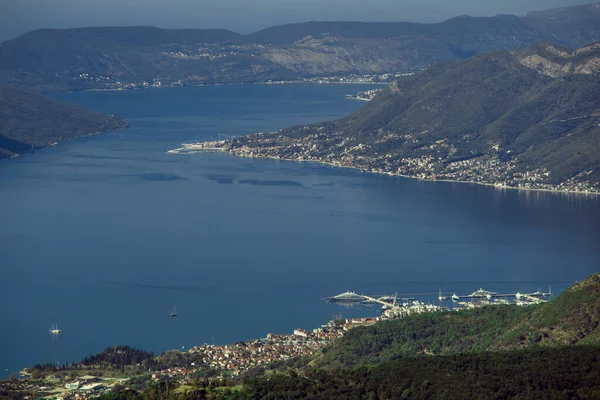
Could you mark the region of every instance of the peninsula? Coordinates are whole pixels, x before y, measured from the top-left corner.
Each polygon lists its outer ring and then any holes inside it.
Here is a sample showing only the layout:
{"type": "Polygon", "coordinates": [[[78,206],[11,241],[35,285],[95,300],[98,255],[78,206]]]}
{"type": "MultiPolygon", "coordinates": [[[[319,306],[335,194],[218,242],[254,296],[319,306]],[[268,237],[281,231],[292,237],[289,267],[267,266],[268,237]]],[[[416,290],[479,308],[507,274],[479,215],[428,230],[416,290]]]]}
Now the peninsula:
{"type": "Polygon", "coordinates": [[[95,134],[100,132],[123,129],[128,126],[128,122],[114,116],[92,111],[19,88],[4,85],[0,85],[0,158],[11,158],[47,146],[52,145],[64,140],[95,134]]]}
{"type": "Polygon", "coordinates": [[[239,156],[315,162],[379,173],[429,180],[459,181],[490,185],[497,187],[600,194],[600,47],[598,43],[575,50],[549,43],[544,43],[512,51],[489,52],[463,61],[439,64],[395,81],[356,112],[340,120],[247,135],[224,141],[189,144],[170,152],[222,151],[239,156]]]}

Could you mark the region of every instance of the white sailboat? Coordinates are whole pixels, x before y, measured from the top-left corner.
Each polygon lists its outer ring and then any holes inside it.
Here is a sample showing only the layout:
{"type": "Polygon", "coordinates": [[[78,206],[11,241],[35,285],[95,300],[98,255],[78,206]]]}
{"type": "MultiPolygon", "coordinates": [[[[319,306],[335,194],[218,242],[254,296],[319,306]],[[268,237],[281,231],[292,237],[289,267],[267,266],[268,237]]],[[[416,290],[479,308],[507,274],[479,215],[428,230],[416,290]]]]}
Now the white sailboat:
{"type": "Polygon", "coordinates": [[[170,317],[175,317],[179,314],[177,314],[177,310],[175,306],[173,310],[170,314],[170,317]]]}
{"type": "Polygon", "coordinates": [[[56,323],[54,323],[51,327],[49,331],[52,335],[57,336],[61,334],[62,332],[63,331],[59,329],[56,323]]]}

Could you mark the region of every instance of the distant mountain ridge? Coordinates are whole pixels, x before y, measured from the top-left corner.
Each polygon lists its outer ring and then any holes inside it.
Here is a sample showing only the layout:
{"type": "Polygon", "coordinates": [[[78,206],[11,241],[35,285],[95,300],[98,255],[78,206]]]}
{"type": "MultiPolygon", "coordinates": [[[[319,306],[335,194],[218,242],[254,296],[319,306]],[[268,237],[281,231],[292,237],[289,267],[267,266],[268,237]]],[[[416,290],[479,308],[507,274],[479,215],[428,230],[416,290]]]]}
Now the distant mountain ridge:
{"type": "Polygon", "coordinates": [[[148,27],[107,27],[37,30],[0,44],[0,82],[48,92],[105,88],[125,88],[151,86],[263,82],[271,80],[288,80],[335,75],[395,73],[413,71],[438,62],[463,59],[486,51],[518,48],[542,41],[549,41],[569,47],[579,47],[600,40],[600,3],[530,13],[523,16],[499,15],[492,17],[458,17],[436,24],[405,23],[312,22],[271,27],[248,35],[217,29],[191,29],[171,30],[148,27]]]}
{"type": "Polygon", "coordinates": [[[0,159],[14,157],[21,154],[65,140],[101,132],[127,128],[128,122],[113,116],[87,110],[83,108],[49,98],[36,93],[17,88],[4,85],[0,85],[0,159]]]}
{"type": "Polygon", "coordinates": [[[246,136],[220,144],[225,151],[244,156],[258,156],[297,160],[311,160],[358,168],[369,171],[402,175],[424,179],[477,182],[506,187],[568,191],[600,191],[600,43],[573,50],[545,42],[514,51],[499,51],[482,54],[463,61],[437,64],[419,73],[397,80],[358,111],[340,120],[246,136]]]}

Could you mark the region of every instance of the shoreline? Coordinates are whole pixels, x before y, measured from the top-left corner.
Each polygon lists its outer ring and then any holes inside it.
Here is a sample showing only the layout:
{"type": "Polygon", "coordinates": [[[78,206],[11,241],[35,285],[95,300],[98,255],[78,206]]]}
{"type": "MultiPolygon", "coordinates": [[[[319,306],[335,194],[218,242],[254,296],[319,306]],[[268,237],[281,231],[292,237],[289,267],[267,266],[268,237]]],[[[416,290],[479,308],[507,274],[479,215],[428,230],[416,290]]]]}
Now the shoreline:
{"type": "Polygon", "coordinates": [[[204,87],[227,86],[237,86],[256,85],[260,86],[277,85],[299,85],[303,84],[310,85],[375,85],[387,86],[392,82],[361,82],[357,81],[341,82],[325,81],[327,82],[315,82],[293,81],[275,81],[273,82],[251,82],[229,83],[214,83],[190,85],[157,86],[138,87],[128,88],[105,88],[87,89],[52,92],[49,94],[62,94],[84,92],[115,92],[135,90],[156,89],[166,89],[190,87],[204,87]]]}
{"type": "Polygon", "coordinates": [[[196,149],[190,151],[186,149],[186,143],[183,147],[166,151],[169,154],[192,154],[204,152],[218,152],[241,158],[247,158],[266,159],[291,162],[303,162],[312,163],[329,166],[334,168],[349,169],[363,173],[389,176],[417,180],[423,182],[439,182],[454,183],[478,185],[491,187],[500,190],[512,190],[524,192],[541,192],[565,195],[592,196],[596,197],[600,195],[600,191],[593,192],[591,191],[580,191],[558,190],[539,188],[529,188],[509,186],[505,186],[489,183],[473,181],[466,181],[447,179],[429,179],[408,175],[390,172],[365,170],[358,167],[344,165],[318,160],[305,160],[291,159],[274,156],[268,156],[262,155],[252,156],[240,155],[228,150],[216,147],[211,147],[196,149]]]}
{"type": "Polygon", "coordinates": [[[98,131],[85,134],[84,135],[76,136],[57,141],[57,142],[50,143],[36,147],[32,151],[28,151],[23,153],[14,153],[8,157],[0,158],[0,161],[4,159],[10,160],[22,157],[28,154],[34,154],[38,151],[48,147],[54,147],[63,142],[66,142],[71,140],[94,136],[104,133],[121,131],[125,130],[129,128],[129,121],[125,120],[126,122],[125,126],[115,129],[98,131]]]}

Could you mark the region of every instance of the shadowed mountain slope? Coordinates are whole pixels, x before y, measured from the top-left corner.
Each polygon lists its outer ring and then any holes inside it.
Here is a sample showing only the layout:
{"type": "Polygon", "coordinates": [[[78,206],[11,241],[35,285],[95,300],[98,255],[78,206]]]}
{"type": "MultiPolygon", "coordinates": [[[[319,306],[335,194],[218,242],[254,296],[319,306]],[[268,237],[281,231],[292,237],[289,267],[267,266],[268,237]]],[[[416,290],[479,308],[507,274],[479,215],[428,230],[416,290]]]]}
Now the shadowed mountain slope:
{"type": "Polygon", "coordinates": [[[36,93],[13,87],[0,85],[0,158],[10,157],[64,140],[106,131],[127,128],[127,122],[113,116],[87,110],[83,108],[49,98],[36,93]]]}

